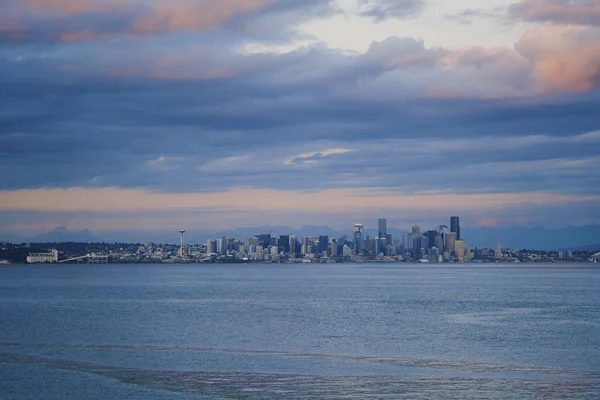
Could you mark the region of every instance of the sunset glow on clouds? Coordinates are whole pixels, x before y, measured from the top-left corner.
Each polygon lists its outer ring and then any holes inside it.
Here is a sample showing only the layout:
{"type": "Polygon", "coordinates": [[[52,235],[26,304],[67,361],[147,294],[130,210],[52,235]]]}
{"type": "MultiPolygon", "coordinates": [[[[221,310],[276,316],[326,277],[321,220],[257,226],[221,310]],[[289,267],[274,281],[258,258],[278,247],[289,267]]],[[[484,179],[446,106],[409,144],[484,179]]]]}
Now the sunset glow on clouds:
{"type": "Polygon", "coordinates": [[[600,4],[594,0],[453,1],[421,0],[177,0],[173,1],[5,0],[0,3],[0,154],[0,231],[35,231],[68,218],[72,225],[98,230],[119,229],[144,214],[140,229],[161,229],[179,224],[229,227],[265,223],[299,225],[313,221],[342,227],[382,213],[399,223],[433,223],[443,216],[460,212],[467,225],[562,225],[600,222],[600,116],[600,4]]]}

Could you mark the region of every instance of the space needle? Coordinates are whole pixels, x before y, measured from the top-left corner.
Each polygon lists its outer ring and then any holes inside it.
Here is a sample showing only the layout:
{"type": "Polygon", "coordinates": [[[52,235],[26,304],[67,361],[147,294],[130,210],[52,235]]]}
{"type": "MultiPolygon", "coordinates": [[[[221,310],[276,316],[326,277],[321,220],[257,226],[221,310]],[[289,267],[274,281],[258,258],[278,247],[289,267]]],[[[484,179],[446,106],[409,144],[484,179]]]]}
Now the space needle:
{"type": "Polygon", "coordinates": [[[180,254],[181,257],[185,256],[184,255],[184,235],[186,231],[184,230],[180,230],[179,232],[181,237],[180,254]]]}

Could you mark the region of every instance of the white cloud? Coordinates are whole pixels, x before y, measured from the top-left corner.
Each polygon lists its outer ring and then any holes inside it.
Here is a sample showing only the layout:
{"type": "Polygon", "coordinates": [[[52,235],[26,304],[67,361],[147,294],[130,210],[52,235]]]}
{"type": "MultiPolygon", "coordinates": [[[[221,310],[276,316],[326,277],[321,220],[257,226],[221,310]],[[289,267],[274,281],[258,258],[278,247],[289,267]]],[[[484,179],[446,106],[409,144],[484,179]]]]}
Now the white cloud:
{"type": "Polygon", "coordinates": [[[354,151],[350,149],[340,148],[333,148],[320,151],[307,153],[299,154],[289,159],[284,162],[285,165],[306,164],[312,164],[316,163],[321,159],[333,155],[341,154],[345,154],[354,151]]]}

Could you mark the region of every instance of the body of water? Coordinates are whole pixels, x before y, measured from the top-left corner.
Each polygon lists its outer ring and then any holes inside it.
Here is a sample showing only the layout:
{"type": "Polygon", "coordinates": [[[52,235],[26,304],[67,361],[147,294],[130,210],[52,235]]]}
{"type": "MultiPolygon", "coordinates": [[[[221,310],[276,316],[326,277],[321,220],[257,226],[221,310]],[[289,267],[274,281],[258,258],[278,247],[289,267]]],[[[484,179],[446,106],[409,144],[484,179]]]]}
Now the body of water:
{"type": "Polygon", "coordinates": [[[589,265],[539,265],[517,268],[497,264],[471,267],[372,264],[124,265],[14,266],[0,268],[0,400],[33,399],[308,399],[561,398],[584,399],[600,398],[600,270],[589,265]]]}

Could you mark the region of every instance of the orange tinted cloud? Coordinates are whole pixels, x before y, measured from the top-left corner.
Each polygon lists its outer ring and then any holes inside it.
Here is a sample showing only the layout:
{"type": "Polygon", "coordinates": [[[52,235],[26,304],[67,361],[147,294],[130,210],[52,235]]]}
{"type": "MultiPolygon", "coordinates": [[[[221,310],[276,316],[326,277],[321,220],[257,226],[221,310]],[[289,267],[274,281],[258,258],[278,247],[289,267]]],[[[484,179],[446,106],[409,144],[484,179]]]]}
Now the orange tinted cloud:
{"type": "Polygon", "coordinates": [[[532,76],[537,93],[563,92],[585,92],[595,89],[600,78],[600,28],[593,28],[566,26],[544,26],[525,33],[516,45],[517,51],[530,61],[533,67],[532,76]]]}
{"type": "Polygon", "coordinates": [[[528,21],[548,21],[557,23],[591,25],[595,25],[600,24],[600,3],[596,0],[524,0],[511,6],[509,10],[512,17],[528,21]]]}
{"type": "Polygon", "coordinates": [[[64,33],[60,35],[60,40],[64,42],[74,42],[84,40],[89,40],[93,39],[97,37],[92,31],[88,30],[83,30],[85,31],[72,32],[64,33]]]}
{"type": "Polygon", "coordinates": [[[17,41],[25,39],[27,36],[25,32],[27,28],[26,26],[19,23],[8,21],[0,21],[0,39],[5,40],[17,41]]]}
{"type": "Polygon", "coordinates": [[[30,13],[41,15],[48,14],[57,14],[66,16],[89,13],[116,11],[125,11],[129,9],[133,6],[133,1],[123,0],[7,0],[11,3],[14,3],[13,8],[24,10],[30,13]]]}
{"type": "Polygon", "coordinates": [[[132,27],[133,31],[143,33],[177,31],[201,31],[215,29],[236,15],[258,10],[273,2],[274,0],[206,0],[202,1],[182,0],[176,0],[169,2],[159,2],[154,4],[150,10],[134,20],[132,27]]]}

